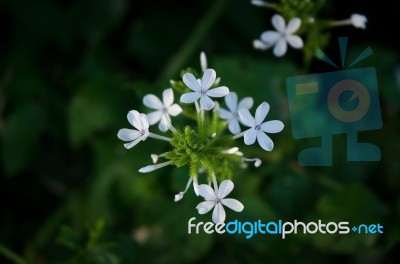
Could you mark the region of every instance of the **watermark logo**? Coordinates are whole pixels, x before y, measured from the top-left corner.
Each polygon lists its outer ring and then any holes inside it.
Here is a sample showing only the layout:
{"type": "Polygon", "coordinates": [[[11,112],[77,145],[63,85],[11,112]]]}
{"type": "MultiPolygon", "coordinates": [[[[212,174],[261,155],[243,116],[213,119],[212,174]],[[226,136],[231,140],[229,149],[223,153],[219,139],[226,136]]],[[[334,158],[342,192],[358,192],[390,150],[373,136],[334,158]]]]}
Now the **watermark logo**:
{"type": "Polygon", "coordinates": [[[314,234],[318,233],[331,235],[336,234],[346,235],[352,232],[356,234],[383,234],[383,227],[380,223],[374,224],[360,224],[351,226],[349,222],[345,221],[338,222],[331,222],[325,223],[321,220],[306,223],[295,220],[291,222],[281,220],[265,222],[261,220],[253,222],[242,222],[237,220],[226,223],[221,223],[215,224],[212,222],[195,222],[197,218],[193,217],[188,220],[188,234],[198,234],[202,232],[209,234],[241,234],[245,235],[246,239],[250,239],[255,235],[277,235],[284,239],[289,235],[295,235],[299,233],[306,234],[314,234]]]}
{"type": "MultiPolygon", "coordinates": [[[[347,133],[347,161],[379,161],[381,157],[381,149],[372,143],[362,143],[358,141],[358,132],[378,129],[382,128],[382,122],[376,73],[374,67],[348,69],[372,54],[371,48],[367,48],[344,70],[347,44],[347,38],[339,38],[342,66],[342,70],[324,73],[290,77],[286,80],[293,138],[298,139],[321,137],[321,146],[305,149],[300,152],[298,158],[299,164],[303,166],[332,166],[332,135],[347,133]]],[[[340,68],[320,50],[316,56],[338,69],[340,68]]]]}

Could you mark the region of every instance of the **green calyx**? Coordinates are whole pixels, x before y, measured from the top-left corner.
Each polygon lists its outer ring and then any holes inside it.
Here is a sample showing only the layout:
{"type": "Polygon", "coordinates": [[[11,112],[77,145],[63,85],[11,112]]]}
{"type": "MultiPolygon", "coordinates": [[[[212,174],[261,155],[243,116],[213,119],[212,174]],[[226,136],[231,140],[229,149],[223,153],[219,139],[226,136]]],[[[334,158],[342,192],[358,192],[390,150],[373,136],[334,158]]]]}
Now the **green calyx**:
{"type": "Polygon", "coordinates": [[[220,175],[218,177],[226,178],[230,178],[232,174],[231,171],[232,163],[240,164],[241,158],[235,155],[231,155],[223,154],[223,151],[233,147],[233,140],[232,136],[222,136],[214,135],[211,133],[200,133],[188,125],[182,130],[184,131],[177,130],[172,139],[171,142],[173,149],[166,154],[166,158],[172,161],[172,164],[179,167],[189,164],[190,168],[190,175],[193,176],[197,175],[200,167],[204,168],[209,172],[214,172],[220,175]]]}

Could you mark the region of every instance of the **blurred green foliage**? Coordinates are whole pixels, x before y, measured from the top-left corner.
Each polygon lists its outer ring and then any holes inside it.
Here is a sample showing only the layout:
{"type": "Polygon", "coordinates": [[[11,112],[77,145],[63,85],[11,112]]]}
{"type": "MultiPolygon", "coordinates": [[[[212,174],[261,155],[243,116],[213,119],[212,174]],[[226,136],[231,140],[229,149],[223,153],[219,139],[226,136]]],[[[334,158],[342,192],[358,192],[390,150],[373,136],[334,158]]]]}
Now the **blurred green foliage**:
{"type": "MultiPolygon", "coordinates": [[[[267,261],[281,263],[335,263],[342,261],[353,263],[395,263],[400,240],[400,145],[399,134],[400,84],[396,81],[395,70],[399,63],[398,40],[381,37],[381,27],[399,24],[398,2],[378,6],[372,1],[327,2],[322,11],[322,16],[341,19],[354,12],[366,13],[369,19],[368,29],[364,32],[346,28],[333,29],[331,41],[340,36],[349,36],[349,56],[355,56],[369,44],[376,53],[362,64],[377,69],[384,125],[381,130],[362,133],[360,139],[381,146],[383,156],[380,162],[345,162],[345,135],[334,136],[334,166],[325,168],[301,167],[297,166],[297,153],[308,143],[292,139],[285,89],[285,78],[299,73],[333,71],[322,62],[314,61],[309,69],[302,68],[300,51],[290,50],[284,59],[274,58],[270,52],[253,51],[251,42],[270,26],[271,11],[251,6],[249,1],[185,1],[71,0],[49,1],[8,0],[0,2],[1,39],[0,44],[0,196],[0,263],[258,263],[267,261]],[[202,49],[207,52],[210,67],[215,69],[222,82],[241,97],[253,96],[257,105],[265,100],[271,104],[270,118],[283,120],[286,126],[282,134],[274,135],[275,149],[270,153],[242,145],[246,152],[263,159],[261,168],[250,168],[235,175],[236,188],[232,194],[246,206],[242,213],[227,212],[227,219],[246,221],[266,220],[347,221],[358,223],[381,223],[384,227],[384,235],[296,235],[283,240],[279,237],[258,235],[248,240],[242,235],[187,235],[187,221],[194,215],[198,221],[209,221],[209,215],[199,216],[195,208],[200,199],[190,191],[180,203],[173,203],[173,196],[184,188],[189,176],[187,168],[166,168],[144,175],[137,172],[139,168],[151,163],[150,154],[169,151],[168,143],[143,142],[128,152],[116,136],[118,129],[128,126],[125,114],[130,110],[146,111],[141,102],[143,95],[150,93],[160,94],[169,85],[169,79],[179,80],[179,70],[188,67],[199,68],[198,55],[202,49]],[[382,13],[386,14],[384,21],[378,16],[382,13]]],[[[337,45],[333,40],[325,52],[338,59],[337,45]]],[[[183,119],[177,118],[177,124],[183,125],[183,119]]]]}

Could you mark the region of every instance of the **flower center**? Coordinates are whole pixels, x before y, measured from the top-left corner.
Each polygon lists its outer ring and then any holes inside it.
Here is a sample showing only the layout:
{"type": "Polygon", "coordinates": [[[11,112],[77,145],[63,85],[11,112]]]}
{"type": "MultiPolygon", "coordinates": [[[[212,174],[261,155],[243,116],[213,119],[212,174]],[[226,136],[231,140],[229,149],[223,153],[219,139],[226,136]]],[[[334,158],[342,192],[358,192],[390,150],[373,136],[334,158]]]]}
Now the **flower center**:
{"type": "Polygon", "coordinates": [[[257,125],[255,128],[255,130],[259,131],[260,129],[261,131],[261,125],[257,125]]]}
{"type": "Polygon", "coordinates": [[[216,204],[221,203],[221,199],[219,198],[217,198],[215,202],[216,204]]]}

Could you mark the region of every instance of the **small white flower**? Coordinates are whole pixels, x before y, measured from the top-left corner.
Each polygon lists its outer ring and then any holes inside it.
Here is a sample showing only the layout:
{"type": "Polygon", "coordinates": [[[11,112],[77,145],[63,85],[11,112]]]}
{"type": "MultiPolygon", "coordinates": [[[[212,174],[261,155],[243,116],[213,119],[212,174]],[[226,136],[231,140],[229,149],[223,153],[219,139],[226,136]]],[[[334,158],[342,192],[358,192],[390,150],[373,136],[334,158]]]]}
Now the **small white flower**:
{"type": "Polygon", "coordinates": [[[129,143],[125,143],[124,146],[125,148],[129,149],[133,147],[141,141],[142,141],[146,140],[149,135],[149,123],[146,115],[138,112],[134,110],[128,112],[127,118],[130,124],[138,130],[124,128],[119,130],[117,135],[119,139],[123,140],[124,141],[132,141],[129,143]]]}
{"type": "Polygon", "coordinates": [[[235,184],[230,180],[224,180],[215,192],[209,185],[203,184],[198,187],[199,194],[206,200],[197,205],[196,209],[197,209],[199,214],[204,214],[208,212],[214,208],[213,212],[212,219],[214,223],[224,223],[226,215],[224,210],[223,205],[237,212],[241,212],[244,207],[242,203],[235,199],[225,198],[233,189],[235,184]]]}
{"type": "Polygon", "coordinates": [[[147,114],[147,117],[150,125],[153,125],[159,122],[159,129],[165,133],[171,126],[171,120],[170,116],[177,116],[182,112],[182,108],[177,104],[173,104],[174,98],[172,87],[163,91],[163,102],[156,96],[152,94],[146,95],[143,99],[143,103],[148,107],[157,110],[147,114]]]}
{"type": "Polygon", "coordinates": [[[350,18],[352,25],[356,28],[366,29],[367,17],[363,15],[359,14],[352,14],[350,18]]]}
{"type": "Polygon", "coordinates": [[[270,151],[272,150],[274,146],[273,142],[266,133],[277,133],[283,130],[284,126],[282,122],[278,120],[263,122],[267,115],[269,111],[270,107],[268,103],[264,102],[256,109],[255,119],[250,113],[248,109],[243,109],[239,110],[239,115],[241,119],[242,123],[251,128],[244,132],[244,141],[246,145],[251,145],[255,143],[256,139],[261,147],[265,150],[270,151]]]}
{"type": "Polygon", "coordinates": [[[228,94],[229,90],[227,87],[223,86],[211,89],[210,88],[214,83],[216,79],[216,72],[212,69],[207,69],[204,73],[201,80],[198,81],[193,74],[189,73],[184,74],[183,78],[183,82],[185,83],[187,87],[191,89],[193,92],[186,93],[181,96],[180,100],[184,103],[192,103],[200,99],[200,103],[202,108],[206,110],[210,110],[214,107],[215,103],[211,99],[210,97],[222,97],[228,94]]]}
{"type": "Polygon", "coordinates": [[[236,134],[240,133],[241,129],[239,123],[240,120],[238,112],[241,109],[250,109],[253,105],[253,99],[250,97],[243,98],[238,104],[238,98],[236,93],[235,92],[231,92],[225,97],[225,101],[229,111],[225,109],[221,108],[219,110],[219,114],[222,119],[228,120],[228,127],[231,133],[236,134]]]}
{"type": "Polygon", "coordinates": [[[276,30],[277,31],[266,31],[261,34],[261,40],[255,40],[253,43],[254,48],[264,50],[274,46],[273,52],[275,56],[280,57],[284,55],[287,50],[287,42],[292,47],[296,49],[301,49],[303,46],[303,40],[298,36],[293,34],[301,27],[301,19],[296,17],[290,20],[287,27],[283,17],[281,15],[275,14],[272,18],[272,23],[276,30]]]}

